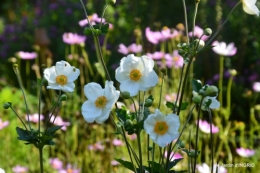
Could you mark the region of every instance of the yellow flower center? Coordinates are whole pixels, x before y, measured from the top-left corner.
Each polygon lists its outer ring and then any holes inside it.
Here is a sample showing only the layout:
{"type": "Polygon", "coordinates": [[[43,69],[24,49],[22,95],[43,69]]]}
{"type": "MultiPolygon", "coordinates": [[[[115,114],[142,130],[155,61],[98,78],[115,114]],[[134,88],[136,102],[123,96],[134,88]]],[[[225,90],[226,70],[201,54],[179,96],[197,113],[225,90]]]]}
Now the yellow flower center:
{"type": "Polygon", "coordinates": [[[68,81],[67,76],[63,75],[58,75],[56,78],[56,83],[57,83],[63,86],[64,85],[66,85],[67,81],[68,81]]]}
{"type": "Polygon", "coordinates": [[[73,170],[69,168],[68,170],[67,168],[67,171],[68,173],[72,173],[73,171],[73,170]]]}
{"type": "Polygon", "coordinates": [[[130,79],[134,81],[136,81],[140,80],[140,79],[142,76],[141,72],[139,70],[135,69],[131,71],[130,74],[130,79]]]}
{"type": "Polygon", "coordinates": [[[160,135],[164,135],[168,130],[169,127],[168,126],[166,122],[156,122],[154,129],[154,132],[160,135]]]}
{"type": "Polygon", "coordinates": [[[101,108],[105,107],[107,103],[107,100],[105,96],[101,96],[97,98],[95,102],[96,107],[101,108]]]}

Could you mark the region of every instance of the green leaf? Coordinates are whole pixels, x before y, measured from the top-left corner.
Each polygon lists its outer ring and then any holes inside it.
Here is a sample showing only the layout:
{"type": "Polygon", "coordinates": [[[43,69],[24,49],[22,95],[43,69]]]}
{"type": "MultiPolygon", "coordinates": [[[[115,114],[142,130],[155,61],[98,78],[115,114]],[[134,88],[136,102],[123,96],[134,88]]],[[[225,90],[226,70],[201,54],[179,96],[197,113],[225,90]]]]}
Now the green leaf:
{"type": "Polygon", "coordinates": [[[154,172],[158,172],[159,173],[161,170],[161,172],[165,172],[164,169],[161,164],[157,163],[158,162],[148,161],[149,165],[150,163],[151,168],[153,171],[154,172]]]}
{"type": "Polygon", "coordinates": [[[175,108],[174,107],[174,103],[168,102],[167,100],[166,105],[167,107],[171,109],[175,108]]]}
{"type": "Polygon", "coordinates": [[[181,105],[180,110],[186,110],[189,104],[188,102],[183,102],[181,105]]]}
{"type": "Polygon", "coordinates": [[[101,28],[101,34],[105,35],[106,34],[108,33],[109,28],[109,24],[107,23],[105,24],[103,24],[101,28]]]}
{"type": "Polygon", "coordinates": [[[127,119],[128,119],[127,111],[124,109],[116,109],[116,114],[119,120],[125,124],[127,119]]]}
{"type": "Polygon", "coordinates": [[[183,158],[178,158],[180,159],[174,159],[174,160],[169,162],[168,169],[169,170],[173,168],[179,161],[183,160],[183,158]]]}
{"type": "Polygon", "coordinates": [[[134,169],[134,164],[133,166],[132,162],[121,160],[123,159],[114,159],[121,164],[126,168],[132,171],[136,171],[134,169]]]}
{"type": "Polygon", "coordinates": [[[22,129],[23,128],[16,127],[16,130],[18,135],[17,139],[20,140],[29,142],[25,144],[35,144],[39,141],[38,138],[38,132],[36,133],[31,133],[30,131],[22,129]]]}
{"type": "Polygon", "coordinates": [[[192,87],[193,91],[197,92],[198,93],[201,88],[202,90],[202,86],[203,87],[201,82],[197,80],[193,79],[192,82],[192,87]]]}
{"type": "Polygon", "coordinates": [[[53,134],[58,130],[62,128],[64,126],[51,126],[53,127],[49,127],[47,130],[47,134],[53,134]]]}

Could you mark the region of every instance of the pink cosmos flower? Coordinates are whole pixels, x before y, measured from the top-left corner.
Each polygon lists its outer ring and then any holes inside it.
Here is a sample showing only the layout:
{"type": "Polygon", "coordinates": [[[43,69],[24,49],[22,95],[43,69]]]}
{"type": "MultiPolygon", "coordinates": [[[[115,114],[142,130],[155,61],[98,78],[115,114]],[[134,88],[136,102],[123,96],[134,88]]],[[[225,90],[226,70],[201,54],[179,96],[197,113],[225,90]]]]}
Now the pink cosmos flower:
{"type": "Polygon", "coordinates": [[[50,158],[49,161],[52,167],[53,168],[57,170],[62,169],[63,165],[63,162],[57,158],[50,158]]]}
{"type": "Polygon", "coordinates": [[[233,42],[227,45],[225,42],[221,42],[215,41],[212,43],[212,46],[214,46],[212,49],[214,52],[220,55],[227,56],[232,56],[236,54],[237,50],[237,49],[234,44],[233,42]]]}
{"type": "Polygon", "coordinates": [[[260,92],[260,82],[254,82],[253,87],[252,87],[255,92],[260,92]]]}
{"type": "MultiPolygon", "coordinates": [[[[206,133],[210,133],[210,123],[208,123],[208,122],[203,120],[199,120],[199,127],[202,132],[206,133]]],[[[212,124],[212,133],[214,134],[219,132],[219,128],[217,127],[212,124]]]]}
{"type": "Polygon", "coordinates": [[[149,27],[148,26],[145,30],[145,33],[147,40],[153,44],[158,44],[162,36],[160,32],[158,31],[154,31],[156,32],[151,31],[149,27]]]}
{"type": "Polygon", "coordinates": [[[171,29],[167,27],[163,27],[163,29],[161,31],[161,39],[159,40],[163,41],[173,38],[179,35],[179,32],[176,30],[175,29],[171,30],[171,29]]]}
{"type": "MultiPolygon", "coordinates": [[[[204,163],[201,165],[197,164],[196,167],[199,173],[211,173],[211,168],[205,163],[204,163]]],[[[227,171],[225,167],[215,164],[213,166],[213,173],[217,173],[216,172],[218,166],[218,173],[227,173],[227,171]]]]}
{"type": "Polygon", "coordinates": [[[178,54],[178,50],[174,50],[172,54],[166,54],[165,56],[166,62],[166,66],[169,68],[173,67],[172,66],[177,69],[182,67],[184,63],[184,61],[182,57],[178,54]]]}
{"type": "Polygon", "coordinates": [[[23,166],[18,165],[14,167],[13,166],[12,171],[15,173],[25,173],[29,170],[28,169],[27,167],[23,167],[23,166]]]}
{"type": "Polygon", "coordinates": [[[61,129],[65,131],[67,128],[68,125],[69,127],[71,123],[69,122],[62,121],[64,120],[59,116],[56,116],[56,119],[55,116],[53,115],[50,120],[50,121],[52,124],[54,120],[54,124],[59,126],[63,126],[61,129]],[[53,119],[55,118],[55,120],[53,119]]]}
{"type": "MultiPolygon", "coordinates": [[[[195,26],[194,29],[194,37],[200,38],[202,36],[201,40],[206,41],[208,38],[208,36],[204,35],[203,36],[204,30],[198,26],[195,26]]],[[[192,32],[193,31],[189,32],[189,36],[192,37],[192,32]]]]}
{"type": "MultiPolygon", "coordinates": [[[[101,17],[100,19],[96,13],[95,13],[92,15],[88,16],[89,20],[92,25],[95,25],[97,21],[99,24],[101,21],[101,17]]],[[[79,21],[79,25],[82,27],[83,27],[88,24],[88,20],[86,19],[82,19],[84,20],[79,21]]],[[[102,17],[102,23],[106,22],[105,21],[104,17],[103,19],[102,17]]]]}
{"type": "Polygon", "coordinates": [[[75,33],[64,33],[63,36],[63,42],[71,45],[84,43],[86,39],[86,36],[82,36],[75,33]]]}
{"type": "Polygon", "coordinates": [[[1,117],[0,119],[0,130],[1,130],[5,127],[9,125],[9,121],[2,121],[1,117]]]}
{"type": "Polygon", "coordinates": [[[156,51],[157,52],[151,53],[147,53],[146,55],[152,59],[155,60],[161,60],[165,55],[165,53],[156,51]]]}
{"type": "Polygon", "coordinates": [[[122,146],[123,144],[122,140],[118,139],[114,139],[112,142],[113,145],[116,146],[122,146]]]}
{"type": "Polygon", "coordinates": [[[31,60],[37,58],[37,53],[35,52],[27,52],[19,51],[17,54],[19,58],[26,60],[31,60]]]}
{"type": "Polygon", "coordinates": [[[112,160],[111,163],[111,165],[115,166],[119,165],[119,162],[115,161],[117,160],[112,160]]]}
{"type": "Polygon", "coordinates": [[[123,44],[119,44],[119,47],[118,52],[119,52],[125,55],[132,53],[137,53],[142,52],[142,45],[138,45],[134,43],[132,44],[127,47],[123,44]]]}
{"type": "Polygon", "coordinates": [[[165,100],[169,102],[172,102],[176,101],[177,95],[176,93],[172,93],[170,94],[166,94],[165,96],[165,100]]]}
{"type": "Polygon", "coordinates": [[[68,164],[66,168],[64,169],[62,169],[58,170],[58,173],[80,173],[80,170],[75,168],[73,168],[71,164],[68,164]]]}
{"type": "MultiPolygon", "coordinates": [[[[31,122],[38,123],[39,119],[39,115],[40,114],[36,113],[32,115],[29,115],[29,119],[31,122]]],[[[43,120],[44,118],[44,116],[42,115],[40,115],[40,120],[43,120]]],[[[27,117],[26,115],[26,119],[27,121],[27,117]]]]}
{"type": "Polygon", "coordinates": [[[250,157],[254,155],[255,154],[255,150],[251,149],[253,150],[244,148],[240,147],[242,148],[237,148],[236,150],[237,154],[243,157],[250,157]]]}
{"type": "Polygon", "coordinates": [[[137,136],[136,134],[128,135],[128,134],[125,136],[129,137],[130,140],[134,140],[138,137],[137,136]]]}

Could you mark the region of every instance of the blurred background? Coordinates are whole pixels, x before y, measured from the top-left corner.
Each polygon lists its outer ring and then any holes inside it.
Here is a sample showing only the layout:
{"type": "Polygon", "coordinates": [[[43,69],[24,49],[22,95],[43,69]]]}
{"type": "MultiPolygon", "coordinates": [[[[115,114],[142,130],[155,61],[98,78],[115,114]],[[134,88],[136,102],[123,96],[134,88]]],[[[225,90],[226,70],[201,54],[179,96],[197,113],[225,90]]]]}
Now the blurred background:
{"type": "MultiPolygon", "coordinates": [[[[45,64],[49,67],[61,60],[65,60],[80,68],[84,78],[79,80],[77,84],[76,92],[68,96],[79,102],[67,101],[59,113],[62,118],[62,123],[67,122],[67,129],[60,132],[56,146],[45,148],[45,164],[46,172],[58,172],[50,158],[57,158],[61,160],[62,168],[68,171],[73,168],[86,172],[124,172],[123,168],[113,161],[114,157],[127,158],[124,154],[125,147],[118,149],[121,144],[114,143],[115,139],[121,139],[113,134],[114,128],[110,122],[105,125],[87,124],[80,113],[81,105],[86,99],[81,88],[88,82],[93,81],[104,83],[104,74],[100,71],[94,41],[91,36],[87,36],[83,44],[74,46],[63,41],[63,33],[73,33],[83,35],[84,28],[78,22],[86,18],[80,0],[1,0],[0,11],[0,100],[1,105],[10,100],[23,118],[25,111],[24,105],[21,101],[22,97],[15,74],[12,68],[13,62],[18,63],[23,82],[27,92],[31,108],[31,113],[37,112],[37,78],[41,77],[41,64],[45,64]],[[37,53],[37,58],[22,59],[19,51],[37,53]],[[85,65],[88,60],[92,67],[85,65]]],[[[254,84],[260,81],[260,36],[259,31],[260,21],[258,17],[245,13],[240,5],[230,17],[228,22],[214,40],[222,41],[228,44],[232,42],[237,48],[237,52],[234,56],[224,57],[223,96],[223,109],[214,115],[228,114],[228,118],[214,120],[220,129],[219,136],[214,137],[216,141],[228,139],[231,135],[232,141],[220,145],[226,146],[216,159],[223,163],[259,163],[260,153],[259,147],[260,143],[259,134],[260,110],[259,89],[252,88],[254,84]],[[240,156],[235,150],[240,147],[249,148],[255,151],[254,155],[246,157],[240,156]],[[229,70],[236,70],[237,74],[232,77],[233,84],[228,94],[228,83],[231,75],[229,70]],[[229,93],[232,101],[230,106],[225,98],[229,93]]],[[[121,59],[124,55],[118,51],[120,44],[128,45],[135,43],[142,45],[142,51],[138,52],[140,55],[161,50],[161,44],[153,44],[147,39],[145,30],[148,26],[152,31],[161,31],[164,27],[183,31],[184,17],[182,0],[117,0],[115,4],[108,7],[104,16],[106,22],[112,24],[108,34],[100,37],[102,49],[110,74],[114,79],[114,70],[119,64],[121,59]]],[[[26,146],[21,142],[16,140],[15,126],[21,126],[21,124],[12,112],[0,107],[0,126],[8,120],[8,125],[0,129],[0,167],[9,172],[15,172],[13,168],[18,165],[26,167],[28,172],[37,172],[37,152],[30,146],[26,146]]],[[[238,0],[201,0],[195,24],[201,28],[210,27],[214,33],[226,18],[238,0]]],[[[219,55],[210,49],[197,56],[193,68],[193,78],[199,79],[206,83],[218,86],[219,76],[219,55]]],[[[83,0],[89,16],[96,13],[101,18],[105,0],[83,0]]],[[[52,91],[44,91],[42,113],[46,117],[52,98],[56,93],[52,91]]],[[[192,0],[186,0],[189,27],[188,32],[193,28],[191,24],[194,10],[194,4],[192,0]]],[[[207,136],[201,139],[208,145],[208,134],[202,134],[207,136]]],[[[242,168],[234,171],[236,172],[246,172],[246,168],[242,168]]],[[[207,158],[200,158],[201,163],[206,162],[207,158]]],[[[249,171],[257,173],[256,167],[249,171]]],[[[234,172],[232,168],[228,168],[228,172],[234,172]]],[[[186,40],[184,35],[181,40],[176,41],[186,40]]],[[[169,74],[170,81],[173,76],[169,74]]]]}

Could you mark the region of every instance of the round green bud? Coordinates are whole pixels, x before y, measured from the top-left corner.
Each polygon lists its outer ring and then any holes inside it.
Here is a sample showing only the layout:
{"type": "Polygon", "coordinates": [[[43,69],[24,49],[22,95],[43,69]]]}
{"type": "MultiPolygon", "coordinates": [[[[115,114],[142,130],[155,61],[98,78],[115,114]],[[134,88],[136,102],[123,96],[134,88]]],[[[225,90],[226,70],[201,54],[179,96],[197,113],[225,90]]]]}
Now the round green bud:
{"type": "Polygon", "coordinates": [[[131,97],[129,92],[128,91],[124,91],[121,93],[121,97],[124,99],[129,99],[131,97]]]}
{"type": "Polygon", "coordinates": [[[126,126],[129,127],[133,126],[133,124],[132,120],[128,119],[126,121],[126,126]]]}
{"type": "Polygon", "coordinates": [[[153,100],[149,99],[146,99],[145,102],[144,106],[147,107],[148,107],[152,106],[153,100]]]}
{"type": "Polygon", "coordinates": [[[230,69],[232,70],[229,70],[230,75],[232,76],[236,76],[237,75],[237,71],[234,69],[230,69]]]}
{"type": "Polygon", "coordinates": [[[9,109],[12,105],[12,103],[11,102],[7,102],[3,105],[4,109],[9,109]]]}
{"type": "Polygon", "coordinates": [[[64,94],[62,94],[61,97],[61,101],[66,101],[67,100],[67,96],[64,94]]]}
{"type": "Polygon", "coordinates": [[[204,31],[204,35],[209,36],[212,34],[212,30],[210,28],[206,28],[204,31]]]}
{"type": "Polygon", "coordinates": [[[195,95],[194,97],[193,95],[192,101],[196,104],[200,104],[202,97],[201,95],[195,95]]]}
{"type": "Polygon", "coordinates": [[[18,68],[18,64],[14,63],[16,64],[13,64],[13,68],[18,68]]]}
{"type": "Polygon", "coordinates": [[[194,40],[194,44],[197,48],[197,51],[201,50],[205,45],[205,42],[202,40],[196,39],[194,40]]]}
{"type": "Polygon", "coordinates": [[[211,85],[207,87],[205,93],[206,96],[215,97],[217,96],[219,91],[217,87],[213,85],[211,85]]]}

